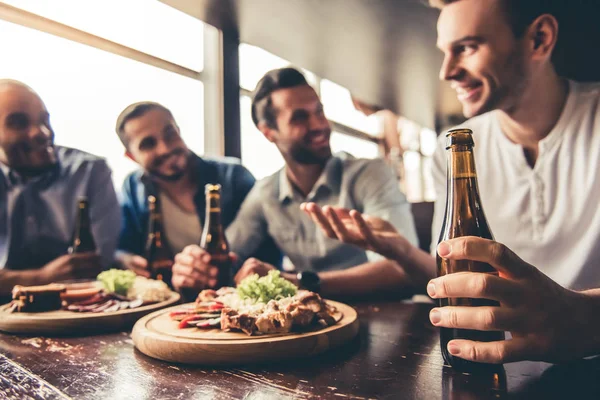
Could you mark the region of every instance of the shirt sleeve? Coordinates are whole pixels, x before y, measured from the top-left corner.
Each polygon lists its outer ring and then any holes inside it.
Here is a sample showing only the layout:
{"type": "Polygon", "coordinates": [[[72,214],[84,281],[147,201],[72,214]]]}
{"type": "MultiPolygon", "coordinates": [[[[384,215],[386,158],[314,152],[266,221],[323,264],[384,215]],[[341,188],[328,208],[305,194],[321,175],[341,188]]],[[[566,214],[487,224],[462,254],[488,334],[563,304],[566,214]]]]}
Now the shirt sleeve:
{"type": "Polygon", "coordinates": [[[105,161],[98,161],[94,166],[91,171],[87,194],[90,201],[90,216],[94,238],[102,260],[103,266],[107,269],[113,262],[118,240],[119,233],[121,226],[121,219],[118,202],[111,176],[112,174],[105,161]]]}
{"type": "Polygon", "coordinates": [[[254,186],[242,204],[235,220],[226,230],[226,236],[230,246],[231,251],[237,254],[239,258],[238,267],[247,259],[253,256],[267,237],[268,237],[267,226],[262,207],[263,200],[261,198],[260,187],[254,186]]]}
{"type": "Polygon", "coordinates": [[[136,205],[136,185],[132,182],[135,177],[131,176],[124,182],[121,192],[120,199],[121,227],[118,245],[118,250],[125,252],[142,255],[143,251],[143,244],[146,233],[140,224],[139,209],[136,205]]]}
{"type": "Polygon", "coordinates": [[[445,211],[446,193],[446,175],[445,144],[444,134],[438,139],[438,145],[435,153],[433,159],[432,175],[436,194],[436,198],[434,206],[434,213],[432,223],[432,242],[430,248],[431,254],[435,256],[445,211]]]}
{"type": "Polygon", "coordinates": [[[233,208],[235,214],[240,209],[242,204],[252,189],[256,181],[253,175],[248,169],[241,165],[236,165],[234,171],[234,179],[233,179],[235,190],[233,202],[233,208]]]}
{"type": "MultiPolygon", "coordinates": [[[[410,206],[405,196],[400,190],[396,179],[390,167],[381,159],[377,159],[369,162],[356,181],[354,189],[354,199],[361,199],[357,203],[361,212],[367,215],[375,216],[388,221],[413,245],[418,246],[418,239],[410,206]]],[[[371,252],[367,252],[367,256],[370,261],[375,261],[383,259],[383,256],[371,252]]]]}

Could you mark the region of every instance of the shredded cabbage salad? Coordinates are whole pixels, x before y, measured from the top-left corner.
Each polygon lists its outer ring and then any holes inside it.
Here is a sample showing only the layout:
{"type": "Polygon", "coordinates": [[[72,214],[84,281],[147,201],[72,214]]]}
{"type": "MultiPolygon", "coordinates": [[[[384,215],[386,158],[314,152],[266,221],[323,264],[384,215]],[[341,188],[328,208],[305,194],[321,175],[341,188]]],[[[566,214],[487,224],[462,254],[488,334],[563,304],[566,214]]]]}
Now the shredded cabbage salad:
{"type": "Polygon", "coordinates": [[[128,270],[110,269],[99,274],[97,278],[102,284],[105,290],[110,293],[115,293],[126,297],[128,291],[133,285],[137,275],[132,271],[128,270]]]}
{"type": "Polygon", "coordinates": [[[293,284],[280,276],[280,272],[276,270],[271,270],[265,277],[260,277],[256,274],[251,275],[242,280],[237,287],[237,293],[241,299],[250,299],[256,302],[268,303],[271,300],[278,300],[287,297],[294,296],[297,292],[297,287],[293,284]]]}

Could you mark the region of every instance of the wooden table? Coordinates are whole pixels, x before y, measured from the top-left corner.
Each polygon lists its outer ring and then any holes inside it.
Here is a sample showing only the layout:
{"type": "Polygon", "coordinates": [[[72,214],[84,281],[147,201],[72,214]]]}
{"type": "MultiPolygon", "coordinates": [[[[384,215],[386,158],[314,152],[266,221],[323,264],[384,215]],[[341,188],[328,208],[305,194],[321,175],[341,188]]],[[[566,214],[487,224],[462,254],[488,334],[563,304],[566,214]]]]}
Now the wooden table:
{"type": "Polygon", "coordinates": [[[0,398],[64,399],[69,398],[86,399],[262,399],[273,400],[318,398],[331,399],[374,398],[389,399],[496,399],[500,398],[547,399],[600,399],[600,363],[597,359],[559,366],[529,362],[505,365],[505,377],[491,374],[465,375],[444,367],[438,347],[438,332],[428,322],[429,305],[398,302],[383,302],[356,306],[361,323],[359,337],[344,347],[311,359],[258,366],[242,366],[226,369],[196,368],[167,364],[147,357],[135,349],[127,332],[78,338],[57,338],[25,337],[0,334],[0,398]]]}

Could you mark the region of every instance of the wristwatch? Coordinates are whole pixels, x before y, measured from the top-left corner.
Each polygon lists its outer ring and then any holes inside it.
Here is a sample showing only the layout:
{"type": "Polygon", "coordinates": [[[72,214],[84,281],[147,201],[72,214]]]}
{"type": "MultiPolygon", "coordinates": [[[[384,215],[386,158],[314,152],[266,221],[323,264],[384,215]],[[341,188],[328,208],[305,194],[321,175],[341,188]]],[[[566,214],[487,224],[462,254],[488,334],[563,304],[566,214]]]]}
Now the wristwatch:
{"type": "Polygon", "coordinates": [[[297,273],[297,278],[300,288],[317,293],[321,292],[320,291],[320,283],[321,283],[319,275],[317,273],[309,271],[306,271],[297,273]]]}

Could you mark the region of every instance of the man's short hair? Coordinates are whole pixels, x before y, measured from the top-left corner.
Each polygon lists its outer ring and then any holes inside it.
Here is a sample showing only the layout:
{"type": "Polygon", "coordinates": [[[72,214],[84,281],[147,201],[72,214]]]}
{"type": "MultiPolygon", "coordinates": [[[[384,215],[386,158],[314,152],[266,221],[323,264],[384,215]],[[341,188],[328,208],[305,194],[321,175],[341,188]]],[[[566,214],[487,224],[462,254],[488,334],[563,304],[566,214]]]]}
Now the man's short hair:
{"type": "MultiPolygon", "coordinates": [[[[557,17],[558,0],[500,0],[502,6],[508,18],[509,23],[516,38],[520,38],[524,35],[526,30],[536,18],[544,14],[550,14],[557,17]]],[[[429,0],[430,6],[441,9],[445,6],[462,0],[429,0]]]]}
{"type": "Polygon", "coordinates": [[[142,116],[154,109],[158,109],[164,111],[172,118],[174,118],[170,110],[164,106],[155,102],[146,101],[134,103],[126,107],[120,114],[117,119],[115,130],[119,138],[125,147],[128,148],[128,139],[124,130],[126,123],[131,120],[142,116]]]}
{"type": "Polygon", "coordinates": [[[294,87],[308,85],[307,80],[301,72],[294,68],[286,67],[269,71],[261,78],[252,94],[252,105],[251,109],[253,122],[258,127],[259,123],[263,121],[272,129],[277,129],[276,118],[276,112],[272,104],[271,95],[274,91],[281,89],[294,87]]]}

